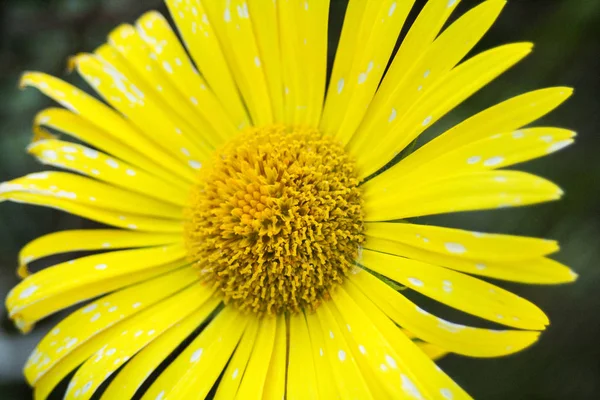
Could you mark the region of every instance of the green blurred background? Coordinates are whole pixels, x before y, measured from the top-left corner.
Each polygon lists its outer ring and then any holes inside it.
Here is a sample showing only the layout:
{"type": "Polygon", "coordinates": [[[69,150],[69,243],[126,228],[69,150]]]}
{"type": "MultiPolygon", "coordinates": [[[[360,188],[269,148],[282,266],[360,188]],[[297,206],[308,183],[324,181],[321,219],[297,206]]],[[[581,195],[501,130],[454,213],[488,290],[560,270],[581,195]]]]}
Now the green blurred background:
{"type": "MultiPolygon", "coordinates": [[[[597,265],[600,252],[600,155],[600,0],[511,0],[500,18],[475,51],[510,42],[528,40],[536,44],[533,54],[436,124],[424,137],[430,137],[475,112],[521,92],[553,85],[568,85],[575,88],[575,96],[538,124],[571,128],[579,132],[576,145],[546,158],[527,163],[521,168],[549,178],[566,190],[566,197],[560,202],[516,209],[461,214],[432,218],[425,221],[470,229],[547,237],[559,240],[563,248],[555,258],[569,265],[581,275],[575,285],[552,287],[500,284],[541,305],[553,323],[537,345],[517,355],[491,360],[473,359],[451,355],[441,361],[441,366],[476,399],[600,399],[600,270],[597,265]]],[[[89,51],[101,44],[111,28],[122,22],[132,22],[143,12],[150,9],[165,10],[160,0],[0,0],[0,182],[43,169],[23,151],[31,136],[31,121],[36,112],[53,103],[32,89],[19,91],[16,84],[23,70],[40,70],[80,84],[80,79],[66,73],[66,57],[82,51],[89,51]]],[[[95,226],[90,222],[54,210],[4,203],[0,205],[0,295],[4,296],[17,281],[15,274],[18,249],[39,235],[58,230],[95,226]]],[[[21,367],[35,344],[60,316],[44,321],[28,336],[18,335],[2,309],[0,331],[0,399],[28,399],[32,396],[21,375],[21,367]]],[[[330,65],[347,1],[331,0],[330,65]]],[[[455,16],[480,2],[463,0],[455,16]]],[[[468,321],[459,313],[450,313],[457,322],[468,321]]],[[[416,0],[415,11],[425,2],[416,0]]]]}

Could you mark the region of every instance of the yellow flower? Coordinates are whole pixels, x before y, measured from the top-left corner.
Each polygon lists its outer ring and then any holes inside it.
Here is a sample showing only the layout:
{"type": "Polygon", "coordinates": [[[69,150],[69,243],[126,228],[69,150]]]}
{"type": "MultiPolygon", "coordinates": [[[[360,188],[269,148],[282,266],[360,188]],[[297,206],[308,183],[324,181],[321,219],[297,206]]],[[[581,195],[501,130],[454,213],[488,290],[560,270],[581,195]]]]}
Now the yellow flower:
{"type": "Polygon", "coordinates": [[[56,208],[112,227],[51,233],[27,244],[20,254],[20,282],[5,300],[11,317],[24,333],[45,316],[94,298],[62,321],[41,341],[24,368],[37,400],[46,398],[56,384],[76,369],[65,398],[88,399],[105,383],[104,399],[130,399],[136,393],[146,399],[205,398],[214,387],[216,399],[408,398],[417,399],[467,399],[469,395],[435,366],[433,359],[450,352],[473,357],[494,357],[514,353],[534,343],[550,321],[536,305],[472,275],[525,283],[555,284],[573,281],[576,275],[568,268],[546,257],[559,249],[553,240],[472,232],[400,221],[425,215],[526,205],[560,198],[560,188],[537,176],[502,168],[559,150],[573,142],[574,132],[552,127],[523,128],[561,104],[573,91],[562,86],[519,95],[463,121],[395,164],[390,162],[434,122],[532,51],[530,42],[502,45],[462,61],[493,23],[506,2],[499,0],[484,1],[439,33],[459,1],[430,0],[420,13],[387,69],[397,38],[414,1],[350,0],[331,76],[326,90],[328,0],[166,0],[185,48],[160,13],[148,12],[134,25],[120,25],[94,53],[77,55],[70,63],[108,105],[62,81],[41,73],[25,73],[21,85],[35,87],[64,106],[41,111],[34,120],[34,140],[27,150],[43,163],[77,173],[46,171],[1,184],[0,199],[56,208]],[[508,327],[502,331],[464,326],[431,315],[397,290],[400,285],[454,308],[508,327]],[[31,274],[26,265],[46,256],[77,251],[99,251],[31,274]],[[58,138],[58,133],[73,137],[77,143],[58,138]]]}

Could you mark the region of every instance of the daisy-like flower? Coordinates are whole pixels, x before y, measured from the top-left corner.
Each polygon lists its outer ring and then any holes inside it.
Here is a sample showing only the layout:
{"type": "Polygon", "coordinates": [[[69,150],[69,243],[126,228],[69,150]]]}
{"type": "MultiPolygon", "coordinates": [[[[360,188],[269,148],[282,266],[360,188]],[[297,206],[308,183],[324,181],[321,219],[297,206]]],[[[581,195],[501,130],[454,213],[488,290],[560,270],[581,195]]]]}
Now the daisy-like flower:
{"type": "Polygon", "coordinates": [[[37,346],[24,368],[27,380],[35,389],[35,399],[43,399],[74,370],[65,398],[88,399],[102,387],[104,399],[198,399],[213,395],[217,399],[370,399],[466,399],[470,396],[437,367],[432,359],[449,352],[474,357],[495,357],[514,353],[534,343],[550,321],[537,306],[477,277],[538,284],[573,282],[575,273],[547,256],[559,249],[555,241],[475,232],[411,223],[406,219],[434,214],[525,205],[558,199],[563,191],[547,180],[505,167],[554,152],[572,143],[574,132],[553,127],[525,127],[563,102],[573,91],[563,86],[524,93],[468,118],[391,166],[389,162],[441,117],[532,51],[531,43],[506,44],[463,60],[500,14],[504,0],[486,0],[442,30],[458,0],[430,0],[421,11],[394,57],[393,48],[414,1],[350,0],[333,69],[326,89],[328,0],[166,0],[184,46],[161,14],[149,12],[132,25],[120,25],[94,53],[73,56],[71,64],[105,102],[44,73],[25,73],[21,85],[35,87],[64,106],[41,111],[34,120],[34,140],[27,150],[43,163],[73,172],[48,171],[29,175],[1,184],[0,199],[55,208],[106,224],[110,228],[56,232],[32,241],[21,250],[19,273],[23,279],[9,294],[6,303],[11,317],[25,333],[41,318],[93,298],[57,325],[37,346]],[[458,310],[503,325],[503,329],[485,329],[457,324],[432,315],[405,296],[412,290],[458,310]],[[80,251],[98,251],[30,274],[27,264],[50,255],[80,251]]]}

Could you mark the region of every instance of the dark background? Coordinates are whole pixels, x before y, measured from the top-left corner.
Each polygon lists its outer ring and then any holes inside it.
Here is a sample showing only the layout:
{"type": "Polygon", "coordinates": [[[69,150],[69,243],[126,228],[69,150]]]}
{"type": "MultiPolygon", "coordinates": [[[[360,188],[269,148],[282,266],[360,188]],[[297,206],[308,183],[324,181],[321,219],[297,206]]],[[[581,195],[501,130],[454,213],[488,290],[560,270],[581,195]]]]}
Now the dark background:
{"type": "MultiPolygon", "coordinates": [[[[579,136],[575,145],[557,154],[525,164],[521,168],[553,180],[567,192],[561,202],[516,209],[469,213],[433,218],[426,221],[470,229],[547,237],[559,240],[563,248],[555,258],[569,265],[581,276],[575,285],[553,287],[501,284],[534,301],[546,311],[552,323],[537,345],[516,355],[494,359],[473,359],[451,355],[441,361],[441,366],[476,399],[529,399],[536,400],[565,399],[600,399],[600,271],[596,262],[600,253],[600,161],[600,96],[600,0],[511,0],[500,18],[475,51],[514,41],[532,41],[536,45],[532,55],[470,99],[434,126],[427,136],[433,135],[473,113],[521,92],[554,85],[567,85],[576,88],[574,97],[537,125],[551,124],[576,130],[579,136]]],[[[26,155],[24,149],[31,137],[31,121],[36,112],[52,103],[34,90],[18,91],[17,83],[22,70],[40,70],[79,83],[79,78],[66,74],[66,58],[81,51],[89,51],[101,44],[110,30],[121,22],[131,22],[147,9],[165,9],[159,0],[0,0],[0,181],[8,180],[43,168],[26,155]]],[[[89,222],[54,210],[4,203],[0,205],[0,293],[2,298],[17,281],[15,273],[18,249],[37,236],[57,230],[94,226],[89,222]]],[[[21,368],[34,345],[58,318],[50,318],[25,337],[18,334],[1,310],[0,315],[0,399],[28,399],[32,396],[21,375],[21,368]]],[[[330,64],[347,2],[342,0],[331,0],[330,64]]],[[[463,0],[454,17],[480,1],[463,0]]],[[[425,2],[417,0],[415,11],[425,2]]]]}

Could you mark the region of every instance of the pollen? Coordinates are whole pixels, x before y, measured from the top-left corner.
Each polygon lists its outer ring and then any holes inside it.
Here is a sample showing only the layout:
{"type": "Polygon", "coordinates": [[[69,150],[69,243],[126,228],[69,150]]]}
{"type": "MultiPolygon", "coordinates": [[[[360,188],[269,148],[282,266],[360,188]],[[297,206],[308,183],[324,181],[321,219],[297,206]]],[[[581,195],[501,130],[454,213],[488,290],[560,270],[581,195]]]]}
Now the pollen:
{"type": "Polygon", "coordinates": [[[341,283],[352,268],[363,240],[363,206],[353,161],[345,152],[343,146],[315,129],[275,126],[248,129],[215,153],[214,158],[200,171],[198,181],[192,190],[186,213],[185,236],[189,254],[204,280],[217,288],[227,302],[242,310],[264,315],[315,309],[341,283]]]}

